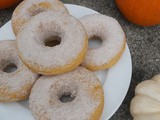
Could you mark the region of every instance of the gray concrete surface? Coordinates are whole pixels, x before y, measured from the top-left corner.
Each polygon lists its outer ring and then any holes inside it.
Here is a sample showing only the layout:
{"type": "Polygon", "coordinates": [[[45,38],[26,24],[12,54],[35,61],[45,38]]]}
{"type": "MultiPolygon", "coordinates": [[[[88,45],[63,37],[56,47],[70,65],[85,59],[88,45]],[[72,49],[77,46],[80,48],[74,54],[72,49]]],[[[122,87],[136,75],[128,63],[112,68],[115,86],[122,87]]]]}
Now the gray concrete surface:
{"type": "MultiPolygon", "coordinates": [[[[110,120],[132,120],[132,118],[129,112],[129,108],[130,102],[134,95],[134,90],[136,85],[140,82],[146,79],[149,79],[160,72],[160,24],[159,26],[149,27],[143,27],[137,26],[129,22],[121,15],[116,6],[114,2],[114,0],[69,0],[63,0],[63,2],[73,4],[75,4],[88,7],[97,11],[103,14],[108,15],[117,19],[122,26],[126,34],[127,38],[127,42],[129,46],[131,53],[132,57],[133,67],[132,81],[127,95],[123,103],[118,110],[112,117],[110,120]]],[[[12,12],[13,12],[14,8],[10,8],[12,9],[0,10],[0,27],[4,24],[9,20],[10,20],[12,12]]]]}

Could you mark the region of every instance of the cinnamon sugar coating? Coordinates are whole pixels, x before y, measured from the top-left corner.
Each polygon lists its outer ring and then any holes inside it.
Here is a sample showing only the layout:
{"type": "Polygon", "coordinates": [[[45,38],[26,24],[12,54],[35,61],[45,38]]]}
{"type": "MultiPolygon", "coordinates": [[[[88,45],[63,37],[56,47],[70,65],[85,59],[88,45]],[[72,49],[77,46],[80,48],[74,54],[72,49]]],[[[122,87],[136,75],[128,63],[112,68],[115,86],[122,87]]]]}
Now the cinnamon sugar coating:
{"type": "Polygon", "coordinates": [[[13,30],[16,36],[21,30],[21,29],[27,21],[28,21],[34,16],[42,12],[51,11],[58,12],[66,14],[68,14],[68,10],[67,9],[64,5],[60,0],[23,0],[17,7],[13,13],[12,18],[12,24],[13,30]]]}
{"type": "Polygon", "coordinates": [[[93,73],[86,69],[82,67],[79,67],[74,70],[70,72],[64,74],[47,77],[48,76],[42,76],[35,84],[32,90],[29,101],[30,105],[30,108],[36,120],[96,120],[100,119],[102,113],[104,102],[104,98],[103,89],[100,83],[100,82],[93,73]],[[70,94],[70,96],[75,98],[71,101],[65,102],[66,101],[61,101],[60,98],[63,94],[70,94]]]}
{"type": "Polygon", "coordinates": [[[17,41],[19,54],[20,57],[26,66],[27,66],[33,71],[36,73],[40,74],[51,75],[64,73],[74,69],[84,60],[87,49],[88,44],[86,32],[84,28],[80,22],[77,19],[70,15],[66,14],[57,13],[50,11],[46,12],[44,12],[37,15],[30,20],[24,27],[20,33],[17,37],[17,41]],[[60,38],[60,44],[52,47],[49,47],[45,45],[46,40],[50,39],[54,41],[56,37],[60,38]]]}
{"type": "Polygon", "coordinates": [[[125,34],[124,33],[120,25],[117,20],[108,16],[103,15],[99,14],[92,14],[94,15],[89,15],[85,16],[80,19],[81,23],[83,24],[85,28],[89,39],[93,37],[99,37],[102,41],[102,42],[101,46],[95,49],[91,48],[88,49],[87,54],[83,63],[82,64],[82,65],[91,70],[101,70],[112,67],[112,66],[116,64],[120,58],[125,48],[126,42],[125,34]]]}
{"type": "Polygon", "coordinates": [[[28,97],[30,93],[30,91],[38,76],[30,71],[21,61],[18,56],[15,41],[7,40],[3,40],[5,41],[0,41],[0,102],[9,102],[16,101],[24,99],[28,97]],[[9,73],[3,70],[9,65],[15,65],[17,68],[17,70],[9,73]]]}

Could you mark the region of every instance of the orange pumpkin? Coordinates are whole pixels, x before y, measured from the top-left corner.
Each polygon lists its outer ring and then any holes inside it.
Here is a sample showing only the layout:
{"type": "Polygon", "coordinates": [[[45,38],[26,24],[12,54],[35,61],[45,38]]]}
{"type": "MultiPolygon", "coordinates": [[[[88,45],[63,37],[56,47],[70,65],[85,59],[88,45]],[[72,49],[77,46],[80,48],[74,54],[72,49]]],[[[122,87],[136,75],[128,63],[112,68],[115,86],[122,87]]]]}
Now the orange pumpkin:
{"type": "Polygon", "coordinates": [[[160,24],[160,0],[116,0],[116,3],[123,15],[130,21],[136,24],[143,26],[150,26],[160,24]]]}
{"type": "Polygon", "coordinates": [[[19,2],[21,1],[19,0],[0,0],[0,9],[3,9],[8,8],[18,3],[19,2]]]}

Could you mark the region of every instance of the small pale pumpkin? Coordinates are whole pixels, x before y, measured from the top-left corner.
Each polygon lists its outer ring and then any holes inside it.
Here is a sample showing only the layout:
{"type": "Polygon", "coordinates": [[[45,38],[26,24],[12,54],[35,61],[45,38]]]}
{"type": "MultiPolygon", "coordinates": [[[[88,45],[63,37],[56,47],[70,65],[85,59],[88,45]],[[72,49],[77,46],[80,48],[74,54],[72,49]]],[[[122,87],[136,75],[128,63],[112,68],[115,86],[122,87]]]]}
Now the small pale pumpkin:
{"type": "Polygon", "coordinates": [[[160,0],[116,0],[116,3],[118,7],[124,16],[130,21],[136,24],[143,26],[150,26],[160,24],[160,0]]]}
{"type": "Polygon", "coordinates": [[[134,119],[135,120],[160,120],[160,75],[158,75],[154,77],[150,80],[147,80],[139,84],[136,88],[135,93],[135,97],[132,99],[130,107],[130,111],[134,119]]]}

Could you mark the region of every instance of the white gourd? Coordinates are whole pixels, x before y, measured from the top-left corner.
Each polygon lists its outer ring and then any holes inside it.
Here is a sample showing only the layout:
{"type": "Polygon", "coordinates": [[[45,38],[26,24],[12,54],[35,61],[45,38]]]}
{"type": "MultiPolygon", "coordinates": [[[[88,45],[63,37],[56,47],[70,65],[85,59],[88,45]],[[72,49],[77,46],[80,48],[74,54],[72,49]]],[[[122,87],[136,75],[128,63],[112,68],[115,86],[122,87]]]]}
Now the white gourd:
{"type": "Polygon", "coordinates": [[[160,75],[156,75],[156,76],[149,80],[144,81],[137,85],[135,92],[135,97],[132,99],[130,107],[130,111],[132,116],[133,116],[133,120],[160,120],[160,75]]]}

